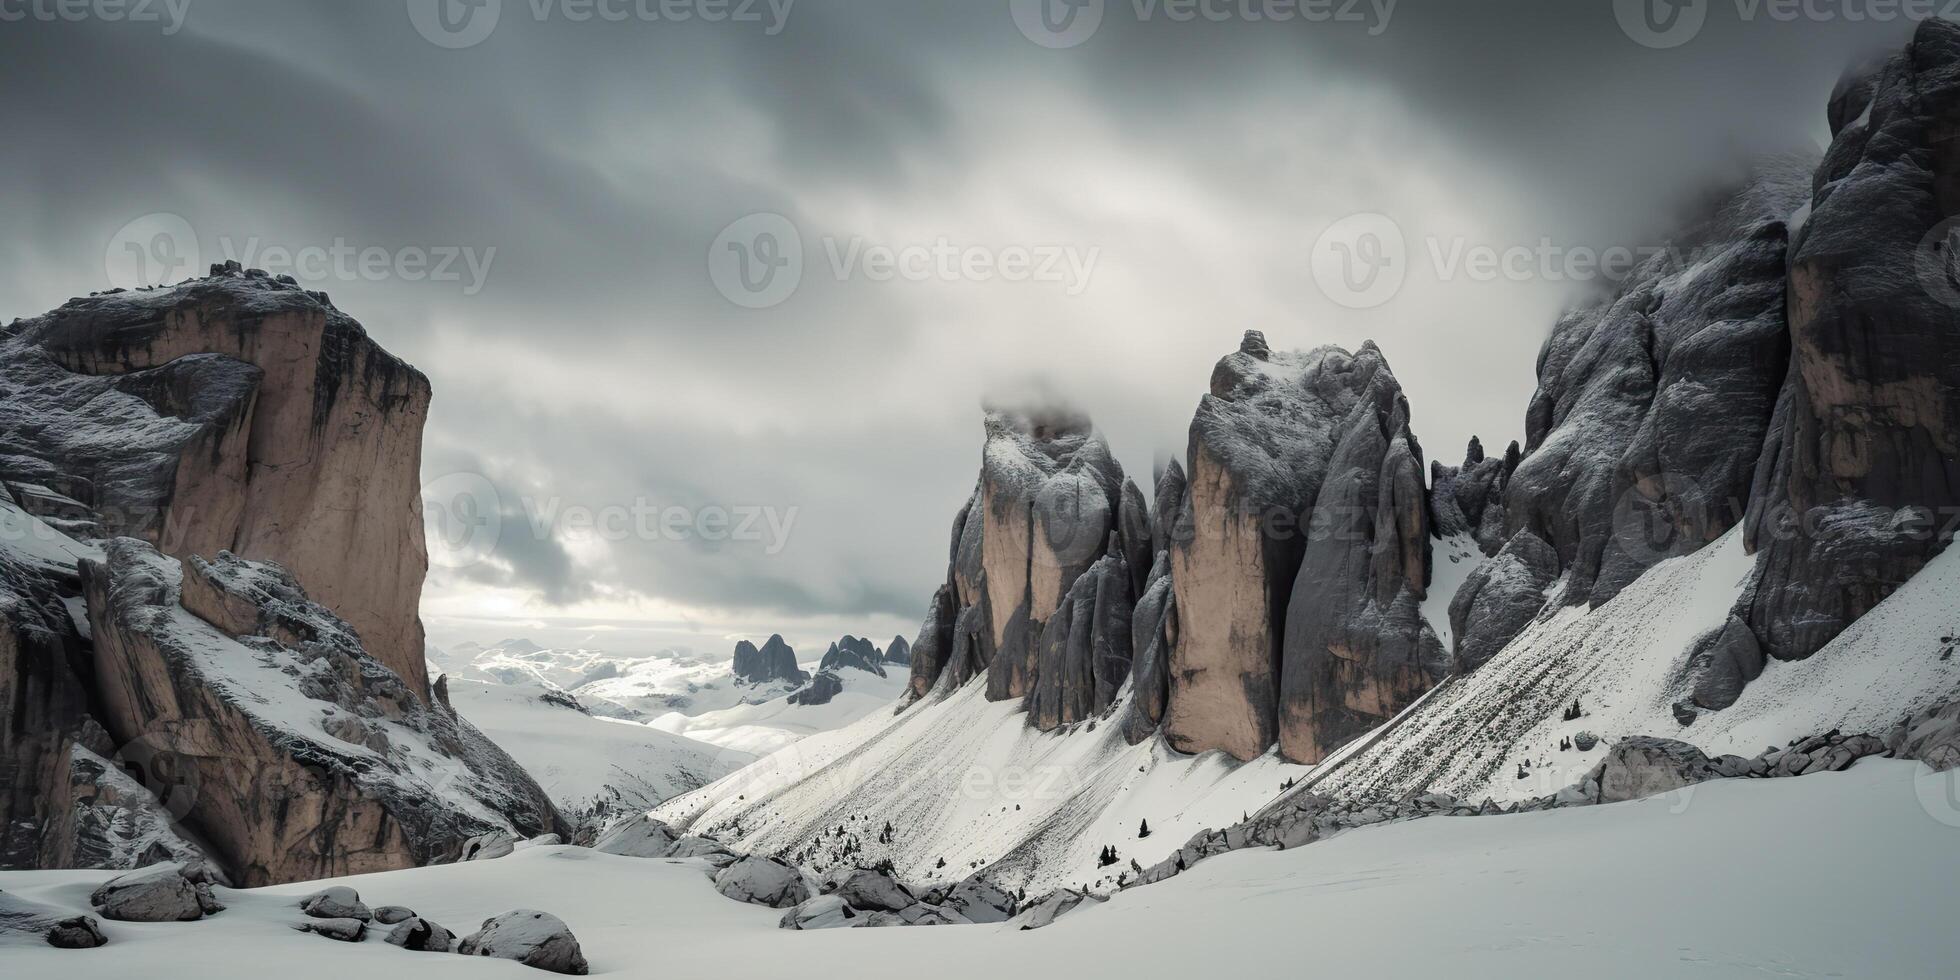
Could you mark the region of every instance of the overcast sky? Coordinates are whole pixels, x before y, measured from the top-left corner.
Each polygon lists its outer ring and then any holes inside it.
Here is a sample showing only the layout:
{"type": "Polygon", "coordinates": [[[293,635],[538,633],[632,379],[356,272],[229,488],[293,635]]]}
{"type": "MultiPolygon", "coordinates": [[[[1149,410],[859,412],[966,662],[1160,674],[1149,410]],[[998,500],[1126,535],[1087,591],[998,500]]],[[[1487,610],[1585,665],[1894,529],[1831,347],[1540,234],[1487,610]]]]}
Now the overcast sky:
{"type": "Polygon", "coordinates": [[[1286,348],[1377,340],[1407,391],[1429,457],[1455,462],[1473,432],[1494,448],[1520,436],[1535,354],[1558,310],[1596,284],[1544,274],[1542,257],[1590,276],[1583,250],[1656,245],[1684,199],[1741,173],[1754,154],[1818,148],[1825,100],[1843,65],[1908,36],[1909,23],[1837,16],[1786,21],[1748,0],[1685,2],[1661,28],[1623,27],[1614,2],[1209,3],[1214,20],[1150,0],[1092,0],[1072,11],[1007,0],[778,1],[488,0],[438,11],[435,0],[295,3],[143,0],[134,19],[85,2],[76,21],[45,0],[0,0],[0,256],[0,316],[23,316],[182,261],[235,258],[307,279],[434,382],[424,473],[444,501],[461,488],[500,507],[496,547],[438,554],[423,607],[435,643],[516,635],[637,652],[681,644],[720,656],[736,637],[782,632],[811,656],[838,633],[911,634],[944,567],[948,526],[976,476],[983,399],[1060,396],[1091,412],[1146,492],[1155,461],[1180,452],[1213,362],[1252,327],[1286,348]],[[1384,278],[1339,278],[1378,256],[1383,221],[1404,239],[1384,278]],[[1509,249],[1513,272],[1471,274],[1470,256],[1509,249]],[[602,534],[580,529],[580,508],[616,522],[602,534]]]}

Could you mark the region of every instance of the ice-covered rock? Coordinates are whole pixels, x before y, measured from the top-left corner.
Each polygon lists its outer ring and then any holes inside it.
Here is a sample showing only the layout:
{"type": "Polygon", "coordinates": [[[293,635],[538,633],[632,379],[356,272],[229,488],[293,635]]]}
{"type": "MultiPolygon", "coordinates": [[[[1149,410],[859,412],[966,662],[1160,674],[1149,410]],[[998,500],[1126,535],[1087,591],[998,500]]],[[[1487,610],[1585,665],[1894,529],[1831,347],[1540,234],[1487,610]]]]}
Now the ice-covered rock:
{"type": "Polygon", "coordinates": [[[957,913],[968,921],[979,923],[1003,922],[1013,917],[1019,907],[1014,895],[979,877],[970,877],[958,883],[947,894],[943,906],[957,913]]]}
{"type": "Polygon", "coordinates": [[[577,940],[568,926],[554,915],[534,910],[517,910],[485,920],[478,931],[460,941],[456,951],[464,955],[492,957],[513,960],[533,968],[562,974],[585,975],[588,971],[588,965],[577,940]]]}
{"type": "Polygon", "coordinates": [[[786,908],[800,903],[810,896],[810,888],[801,870],[780,859],[753,855],[740,858],[717,872],[714,878],[715,887],[721,894],[737,901],[777,908],[786,908]]]}
{"type": "Polygon", "coordinates": [[[354,918],[312,918],[295,926],[298,930],[341,942],[356,943],[364,941],[366,937],[368,924],[366,920],[354,918]]]}
{"type": "Polygon", "coordinates": [[[816,673],[805,686],[789,695],[787,700],[793,704],[812,706],[826,704],[844,690],[844,684],[836,669],[830,668],[822,668],[816,673]]]}
{"type": "Polygon", "coordinates": [[[1085,902],[1099,902],[1104,899],[1087,892],[1069,889],[1059,889],[1030,903],[1030,909],[1020,927],[1023,931],[1047,927],[1062,916],[1078,908],[1085,902]]]}

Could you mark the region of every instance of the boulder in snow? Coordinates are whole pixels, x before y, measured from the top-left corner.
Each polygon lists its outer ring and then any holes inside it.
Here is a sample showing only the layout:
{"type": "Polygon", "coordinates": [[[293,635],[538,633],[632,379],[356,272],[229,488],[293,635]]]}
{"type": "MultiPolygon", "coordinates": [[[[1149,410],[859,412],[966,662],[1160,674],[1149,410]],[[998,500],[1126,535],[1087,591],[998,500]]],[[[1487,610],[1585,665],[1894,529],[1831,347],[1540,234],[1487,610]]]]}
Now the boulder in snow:
{"type": "Polygon", "coordinates": [[[91,903],[104,918],[120,921],[144,922],[195,921],[207,914],[195,884],[185,873],[185,866],[165,863],[127,873],[110,880],[92,894],[91,903]]]}
{"type": "Polygon", "coordinates": [[[799,904],[809,897],[810,891],[801,871],[786,862],[772,857],[746,856],[719,870],[714,877],[715,887],[722,894],[737,901],[777,908],[786,908],[799,904]]]}
{"type": "Polygon", "coordinates": [[[456,951],[466,955],[511,959],[530,967],[563,974],[586,975],[589,967],[577,940],[567,925],[555,916],[535,910],[517,910],[485,920],[480,930],[462,940],[456,951]]]}
{"type": "Polygon", "coordinates": [[[388,943],[410,951],[450,952],[455,942],[453,933],[437,924],[415,916],[398,922],[384,940],[388,943]]]}
{"type": "Polygon", "coordinates": [[[814,897],[798,904],[785,912],[779,924],[782,929],[801,930],[847,927],[859,924],[859,917],[855,910],[839,896],[833,894],[814,897]]]}
{"type": "Polygon", "coordinates": [[[666,857],[675,844],[678,835],[666,824],[643,813],[612,824],[602,833],[593,847],[600,852],[624,856],[648,858],[666,857]]]}

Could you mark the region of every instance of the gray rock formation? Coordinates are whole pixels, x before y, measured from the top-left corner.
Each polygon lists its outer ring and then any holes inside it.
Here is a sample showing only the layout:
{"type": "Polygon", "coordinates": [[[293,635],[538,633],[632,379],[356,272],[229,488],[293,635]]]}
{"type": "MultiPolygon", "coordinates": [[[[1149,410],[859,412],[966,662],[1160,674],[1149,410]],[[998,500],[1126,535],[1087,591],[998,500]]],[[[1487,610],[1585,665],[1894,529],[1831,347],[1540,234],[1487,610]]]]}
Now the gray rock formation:
{"type": "Polygon", "coordinates": [[[772,634],[760,649],[747,640],[738,641],[735,647],[731,671],[737,680],[753,684],[784,682],[799,684],[806,682],[810,675],[799,668],[793,649],[777,634],[772,634]]]}
{"type": "Polygon", "coordinates": [[[1028,699],[1030,723],[1044,730],[1081,721],[1109,708],[1129,674],[1132,655],[1130,632],[1134,607],[1130,571],[1112,539],[1112,550],[1076,579],[1040,636],[1034,690],[1028,699]]]}
{"type": "Polygon", "coordinates": [[[1429,505],[1421,450],[1409,428],[1408,403],[1378,352],[1366,345],[1355,360],[1353,407],[1336,424],[1337,441],[1324,467],[1325,477],[1311,504],[1304,553],[1287,603],[1279,696],[1279,747],[1284,758],[1314,764],[1350,739],[1390,719],[1448,673],[1450,658],[1419,610],[1430,580],[1429,505]]]}
{"type": "Polygon", "coordinates": [[[1168,658],[1177,635],[1177,614],[1172,586],[1168,552],[1160,552],[1148,576],[1145,588],[1135,607],[1132,623],[1133,696],[1124,721],[1126,739],[1132,744],[1140,743],[1157,732],[1162,721],[1169,695],[1168,658]]]}
{"type": "Polygon", "coordinates": [[[1889,733],[1886,742],[1887,747],[1896,757],[1923,761],[1937,773],[1960,768],[1960,700],[1923,711],[1903,721],[1889,733]]]}
{"type": "Polygon", "coordinates": [[[1694,678],[1692,701],[1698,707],[1713,710],[1729,707],[1738,699],[1745,685],[1760,676],[1765,666],[1764,653],[1753,631],[1739,618],[1731,616],[1723,627],[1700,638],[1690,652],[1689,669],[1694,678]]]}
{"type": "Polygon", "coordinates": [[[23,942],[43,942],[56,948],[73,949],[95,948],[107,944],[98,922],[90,916],[71,916],[67,911],[28,900],[0,891],[0,946],[23,942]]]}
{"type": "Polygon", "coordinates": [[[823,668],[818,671],[804,687],[788,695],[787,700],[792,704],[811,706],[826,704],[845,689],[836,668],[823,668]]]}
{"type": "Polygon", "coordinates": [[[1173,747],[1190,753],[1218,749],[1247,761],[1281,740],[1282,671],[1295,672],[1286,687],[1286,751],[1318,759],[1318,746],[1359,722],[1353,720],[1400,701],[1441,663],[1435,639],[1423,642],[1414,607],[1428,579],[1427,505],[1419,452],[1406,430],[1406,412],[1379,350],[1369,343],[1353,354],[1330,346],[1303,353],[1274,352],[1257,331],[1248,331],[1238,351],[1220,360],[1191,425],[1188,480],[1169,548],[1179,629],[1169,657],[1169,697],[1162,730],[1173,747]],[[1288,613],[1302,559],[1311,549],[1315,563],[1306,589],[1340,589],[1325,613],[1304,611],[1289,636],[1288,613]],[[1314,514],[1337,450],[1369,473],[1337,472],[1326,515],[1314,514]],[[1372,623],[1389,634],[1382,645],[1357,648],[1355,638],[1372,623]],[[1316,719],[1321,710],[1346,713],[1321,730],[1316,719]],[[1318,548],[1312,540],[1321,527],[1330,533],[1318,548]]]}
{"type": "Polygon", "coordinates": [[[1558,577],[1559,569],[1557,553],[1532,531],[1520,530],[1495,555],[1470,573],[1449,604],[1450,628],[1455,639],[1454,666],[1459,674],[1475,670],[1511,642],[1534,618],[1547,601],[1547,592],[1558,577]]]}
{"type": "Polygon", "coordinates": [[[946,908],[956,912],[966,920],[977,923],[1005,922],[1018,912],[1018,902],[1012,894],[979,877],[971,877],[961,881],[949,890],[943,903],[946,908]]]}
{"type": "Polygon", "coordinates": [[[434,952],[451,952],[457,940],[451,931],[437,924],[418,917],[411,917],[397,922],[385,938],[385,942],[409,951],[434,952]]]}
{"type": "Polygon", "coordinates": [[[1454,468],[1437,461],[1431,463],[1430,497],[1436,536],[1470,535],[1487,555],[1494,555],[1503,545],[1505,537],[1502,498],[1512,472],[1521,457],[1521,451],[1515,440],[1502,457],[1487,457],[1480,440],[1473,435],[1467,447],[1464,462],[1454,468]]]}
{"type": "Polygon", "coordinates": [[[832,671],[845,668],[854,668],[885,677],[883,666],[883,655],[870,640],[846,634],[840,640],[830,644],[819,664],[819,671],[832,671]]]}
{"type": "Polygon", "coordinates": [[[804,901],[786,911],[779,921],[779,928],[794,930],[808,930],[851,927],[858,924],[860,917],[857,911],[842,898],[836,895],[820,895],[804,901]]]}
{"type": "Polygon", "coordinates": [[[798,904],[810,897],[809,884],[801,870],[778,858],[751,855],[742,857],[718,871],[714,877],[715,888],[723,895],[737,901],[777,908],[787,908],[798,904]]]}
{"type": "Polygon", "coordinates": [[[889,874],[879,870],[859,868],[852,870],[830,894],[848,903],[853,909],[897,912],[917,903],[917,899],[889,874]]]}
{"type": "Polygon", "coordinates": [[[952,584],[943,584],[935,590],[918,633],[918,641],[911,649],[907,699],[914,700],[924,697],[937,681],[949,658],[954,644],[954,624],[956,616],[953,600],[954,593],[952,584]]]}
{"type": "Polygon", "coordinates": [[[1756,450],[1767,432],[1789,349],[1783,320],[1786,219],[1803,200],[1808,162],[1786,158],[1765,164],[1755,178],[1667,248],[1642,261],[1608,301],[1563,316],[1540,353],[1539,385],[1527,412],[1525,456],[1505,485],[1506,533],[1528,530],[1552,545],[1568,578],[1562,601],[1600,604],[1657,561],[1695,550],[1740,521],[1755,467],[1756,450]]]}
{"type": "Polygon", "coordinates": [[[666,857],[675,844],[678,836],[674,830],[663,822],[641,813],[614,823],[603,831],[594,844],[594,849],[603,853],[634,857],[651,858],[666,857]]]}
{"type": "Polygon", "coordinates": [[[589,967],[577,939],[566,924],[555,916],[535,910],[517,910],[484,920],[481,929],[460,941],[456,951],[464,955],[492,957],[513,960],[531,968],[569,975],[586,975],[589,967]]]}
{"type": "Polygon", "coordinates": [[[884,664],[891,664],[909,668],[912,660],[912,649],[911,644],[903,635],[895,635],[884,651],[883,660],[884,664]]]}
{"type": "Polygon", "coordinates": [[[1770,657],[1806,658],[1893,591],[1945,545],[1939,530],[1960,498],[1960,350],[1953,333],[1960,278],[1946,221],[1960,212],[1960,167],[1949,138],[1960,119],[1960,25],[1932,18],[1920,23],[1904,51],[1839,85],[1832,102],[1833,140],[1814,179],[1806,219],[1792,237],[1788,267],[1788,369],[1750,499],[1748,543],[1758,554],[1755,585],[1741,613],[1770,657]]]}
{"type": "Polygon", "coordinates": [[[315,918],[347,918],[369,921],[374,918],[372,911],[362,903],[356,890],[343,886],[335,886],[312,893],[300,901],[300,909],[305,915],[315,918]]]}
{"type": "Polygon", "coordinates": [[[113,878],[95,890],[89,902],[104,919],[133,922],[170,922],[199,920],[206,914],[205,902],[200,901],[195,872],[181,864],[158,864],[113,878]]]}

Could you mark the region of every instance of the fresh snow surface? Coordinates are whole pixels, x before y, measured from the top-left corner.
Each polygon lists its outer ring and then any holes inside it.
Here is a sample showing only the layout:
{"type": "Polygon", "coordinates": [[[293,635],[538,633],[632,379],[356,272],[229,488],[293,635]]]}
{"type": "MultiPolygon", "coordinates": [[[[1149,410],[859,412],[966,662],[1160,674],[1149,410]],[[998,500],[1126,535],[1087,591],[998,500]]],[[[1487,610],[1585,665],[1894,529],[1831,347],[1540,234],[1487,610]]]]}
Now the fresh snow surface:
{"type": "Polygon", "coordinates": [[[1454,649],[1454,639],[1449,616],[1450,603],[1468,577],[1487,560],[1471,534],[1463,533],[1432,541],[1431,581],[1420,607],[1421,614],[1436,634],[1445,650],[1454,649]]]}
{"type": "MultiPolygon", "coordinates": [[[[1169,881],[1120,893],[1034,932],[1001,925],[798,932],[776,929],[781,911],[729,901],[715,893],[699,861],[643,860],[565,847],[535,847],[501,859],[336,879],[372,905],[401,904],[463,935],[503,911],[531,907],[559,916],[579,938],[593,975],[771,980],[816,963],[867,980],[915,980],[924,971],[946,980],[993,980],[1014,969],[1087,980],[1296,975],[1483,978],[1825,977],[1906,978],[1950,976],[1960,957],[1960,932],[1950,928],[1952,883],[1960,878],[1960,814],[1947,802],[1954,782],[1905,762],[1871,758],[1845,772],[1784,779],[1719,781],[1679,794],[1622,804],[1493,817],[1436,818],[1365,828],[1291,851],[1250,850],[1208,860],[1169,881]]],[[[102,921],[107,947],[70,952],[23,941],[0,952],[8,977],[125,980],[169,970],[209,980],[341,980],[350,976],[521,979],[543,976],[511,963],[395,949],[373,928],[364,944],[345,944],[296,932],[297,900],[327,881],[245,891],[217,889],[228,911],[195,923],[139,924],[102,921]]],[[[104,871],[0,872],[0,890],[80,914],[104,871]]]]}
{"type": "Polygon", "coordinates": [[[1280,795],[1282,784],[1311,771],[1270,754],[1242,765],[1219,752],[1190,757],[1170,750],[1155,738],[1130,747],[1115,722],[1128,702],[1120,700],[1110,719],[1045,733],[1028,727],[1021,701],[988,702],[983,680],[949,693],[936,693],[897,714],[880,710],[845,728],[810,736],[717,783],[657,807],[659,819],[721,837],[742,852],[784,853],[820,869],[831,862],[825,835],[844,825],[862,848],[853,860],[867,865],[889,857],[903,879],[920,882],[957,880],[982,867],[1004,887],[1026,887],[1031,896],[1059,886],[1108,883],[1134,859],[1146,867],[1170,855],[1198,830],[1228,826],[1280,795]],[[1104,845],[1115,845],[1124,861],[1098,870],[1096,857],[1104,845]],[[895,829],[891,845],[878,843],[886,821],[895,829]],[[1147,839],[1136,835],[1146,819],[1152,832],[1147,839]]]}
{"type": "Polygon", "coordinates": [[[647,657],[623,657],[598,650],[545,648],[525,639],[506,639],[487,649],[472,643],[457,644],[446,653],[431,648],[431,659],[454,678],[506,684],[533,684],[574,693],[592,713],[643,721],[671,712],[691,715],[775,699],[794,691],[798,685],[786,683],[754,685],[733,678],[730,657],[702,658],[684,650],[665,650],[647,657]]]}
{"type": "Polygon", "coordinates": [[[840,728],[881,709],[888,711],[907,686],[910,675],[890,668],[884,677],[852,667],[836,671],[845,689],[824,705],[791,704],[784,695],[762,703],[742,703],[731,707],[692,714],[676,711],[661,715],[648,723],[654,728],[741,753],[758,756],[773,752],[818,732],[840,728]]]}
{"type": "Polygon", "coordinates": [[[1907,714],[1960,693],[1960,664],[1943,638],[1960,635],[1960,553],[1950,549],[1829,645],[1802,662],[1772,662],[1735,705],[1720,712],[1702,712],[1686,727],[1676,721],[1671,706],[1689,694],[1682,686],[1688,651],[1694,638],[1723,624],[1752,565],[1736,530],[1693,554],[1656,565],[1611,601],[1590,612],[1582,606],[1548,612],[1477,672],[1450,680],[1367,748],[1316,774],[1313,790],[1333,794],[1441,791],[1474,802],[1487,796],[1500,802],[1551,793],[1582,778],[1617,738],[1653,734],[1691,742],[1710,754],[1752,755],[1791,740],[1836,729],[1882,735],[1907,714]],[[1591,752],[1558,749],[1562,739],[1588,730],[1602,739],[1591,752]],[[1577,699],[1584,716],[1565,722],[1561,714],[1577,699]]]}
{"type": "Polygon", "coordinates": [[[641,809],[703,785],[753,761],[751,754],[710,745],[641,724],[592,716],[546,696],[554,692],[535,684],[510,685],[451,679],[449,700],[459,713],[512,755],[563,808],[579,809],[592,800],[615,801],[626,809],[641,809]]]}

